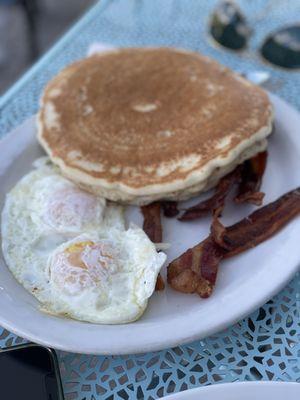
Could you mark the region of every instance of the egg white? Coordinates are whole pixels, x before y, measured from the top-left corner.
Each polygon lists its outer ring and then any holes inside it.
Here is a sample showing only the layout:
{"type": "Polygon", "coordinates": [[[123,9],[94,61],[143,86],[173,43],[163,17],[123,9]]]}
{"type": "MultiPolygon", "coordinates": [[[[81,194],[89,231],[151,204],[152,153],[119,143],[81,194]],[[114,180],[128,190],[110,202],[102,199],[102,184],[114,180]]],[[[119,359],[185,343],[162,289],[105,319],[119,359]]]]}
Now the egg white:
{"type": "Polygon", "coordinates": [[[44,309],[50,313],[66,315],[76,319],[97,323],[115,324],[132,322],[139,318],[146,309],[148,301],[154,290],[157,276],[166,257],[163,253],[157,253],[154,245],[140,228],[132,227],[125,231],[108,231],[98,235],[84,234],[60,246],[48,261],[49,284],[52,295],[50,301],[44,303],[44,309]],[[92,240],[96,243],[107,243],[113,248],[115,257],[109,271],[100,276],[100,281],[93,287],[68,290],[67,284],[64,291],[55,282],[55,277],[51,271],[51,262],[59,252],[63,251],[71,244],[84,242],[92,240]]]}
{"type": "MultiPolygon", "coordinates": [[[[84,321],[110,324],[131,322],[140,317],[146,308],[148,300],[154,290],[157,276],[166,258],[165,254],[157,252],[154,245],[140,227],[132,226],[126,231],[122,206],[106,204],[105,200],[83,192],[74,184],[60,175],[57,169],[49,163],[38,163],[36,169],[22,178],[7,196],[2,215],[2,248],[4,257],[9,268],[18,281],[41,302],[41,309],[52,314],[65,316],[84,321]],[[94,242],[96,247],[108,244],[112,251],[110,266],[101,272],[101,264],[96,274],[75,268],[73,272],[80,273],[88,284],[75,290],[68,290],[64,274],[69,277],[69,270],[54,267],[53,261],[76,243],[94,242]]],[[[88,244],[83,251],[92,251],[88,244]]]]}

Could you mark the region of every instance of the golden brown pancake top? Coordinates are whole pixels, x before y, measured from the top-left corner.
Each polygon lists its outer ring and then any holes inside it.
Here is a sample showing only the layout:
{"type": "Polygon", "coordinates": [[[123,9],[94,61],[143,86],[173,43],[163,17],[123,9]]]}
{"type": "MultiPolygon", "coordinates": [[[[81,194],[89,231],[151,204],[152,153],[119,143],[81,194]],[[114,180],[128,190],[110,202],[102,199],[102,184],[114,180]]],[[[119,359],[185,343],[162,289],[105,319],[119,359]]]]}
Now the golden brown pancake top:
{"type": "Polygon", "coordinates": [[[229,152],[245,140],[250,140],[262,128],[270,125],[271,109],[267,95],[259,88],[253,85],[224,67],[208,58],[195,53],[166,48],[148,49],[131,48],[99,54],[82,60],[68,67],[51,81],[45,91],[39,116],[41,140],[54,159],[61,159],[66,166],[81,170],[93,177],[102,179],[109,183],[118,182],[133,188],[141,188],[145,186],[168,183],[177,180],[185,180],[191,172],[204,169],[208,162],[218,157],[226,159],[229,152]]]}

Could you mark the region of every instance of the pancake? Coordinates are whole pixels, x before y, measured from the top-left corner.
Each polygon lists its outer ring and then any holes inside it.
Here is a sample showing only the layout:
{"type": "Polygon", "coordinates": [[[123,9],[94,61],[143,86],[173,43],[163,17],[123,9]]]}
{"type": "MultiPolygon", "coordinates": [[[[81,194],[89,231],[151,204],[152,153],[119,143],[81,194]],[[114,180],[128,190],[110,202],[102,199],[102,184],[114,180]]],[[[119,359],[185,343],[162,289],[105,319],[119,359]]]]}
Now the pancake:
{"type": "Polygon", "coordinates": [[[59,166],[63,174],[85,188],[110,200],[135,204],[145,204],[158,199],[181,200],[216,186],[220,178],[232,170],[241,162],[266,149],[267,145],[266,137],[271,133],[273,116],[271,104],[265,92],[225,67],[210,59],[197,53],[168,48],[127,48],[100,53],[72,64],[59,73],[47,86],[42,97],[38,120],[38,139],[55,164],[59,166]]]}

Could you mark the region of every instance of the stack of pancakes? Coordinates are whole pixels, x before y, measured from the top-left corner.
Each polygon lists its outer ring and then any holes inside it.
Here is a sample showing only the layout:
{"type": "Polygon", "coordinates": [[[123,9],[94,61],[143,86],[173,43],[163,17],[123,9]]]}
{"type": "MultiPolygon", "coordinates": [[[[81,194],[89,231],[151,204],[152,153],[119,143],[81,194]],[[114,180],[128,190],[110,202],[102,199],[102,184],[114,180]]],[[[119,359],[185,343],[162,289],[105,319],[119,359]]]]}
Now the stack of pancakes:
{"type": "Polygon", "coordinates": [[[87,190],[114,201],[142,205],[159,199],[182,200],[214,187],[220,179],[245,160],[266,149],[268,136],[272,129],[272,108],[266,92],[214,61],[197,53],[167,48],[128,48],[101,53],[75,63],[65,69],[52,80],[45,89],[38,118],[38,139],[55,164],[59,166],[63,174],[87,190]]]}

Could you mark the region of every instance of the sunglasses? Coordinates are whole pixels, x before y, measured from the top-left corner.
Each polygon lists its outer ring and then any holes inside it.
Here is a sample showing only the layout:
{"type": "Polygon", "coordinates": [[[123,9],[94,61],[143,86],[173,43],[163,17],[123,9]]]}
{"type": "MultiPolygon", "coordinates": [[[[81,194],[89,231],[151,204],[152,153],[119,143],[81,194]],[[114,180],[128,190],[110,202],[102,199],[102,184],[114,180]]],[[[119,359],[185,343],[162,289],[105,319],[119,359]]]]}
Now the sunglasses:
{"type": "MultiPolygon", "coordinates": [[[[233,1],[224,1],[218,5],[211,17],[209,31],[214,40],[221,45],[226,48],[236,51],[244,49],[247,45],[252,32],[244,16],[238,6],[233,1]]],[[[293,69],[300,68],[300,24],[282,28],[267,36],[263,42],[259,50],[260,54],[269,62],[275,65],[286,68],[293,69]]]]}

